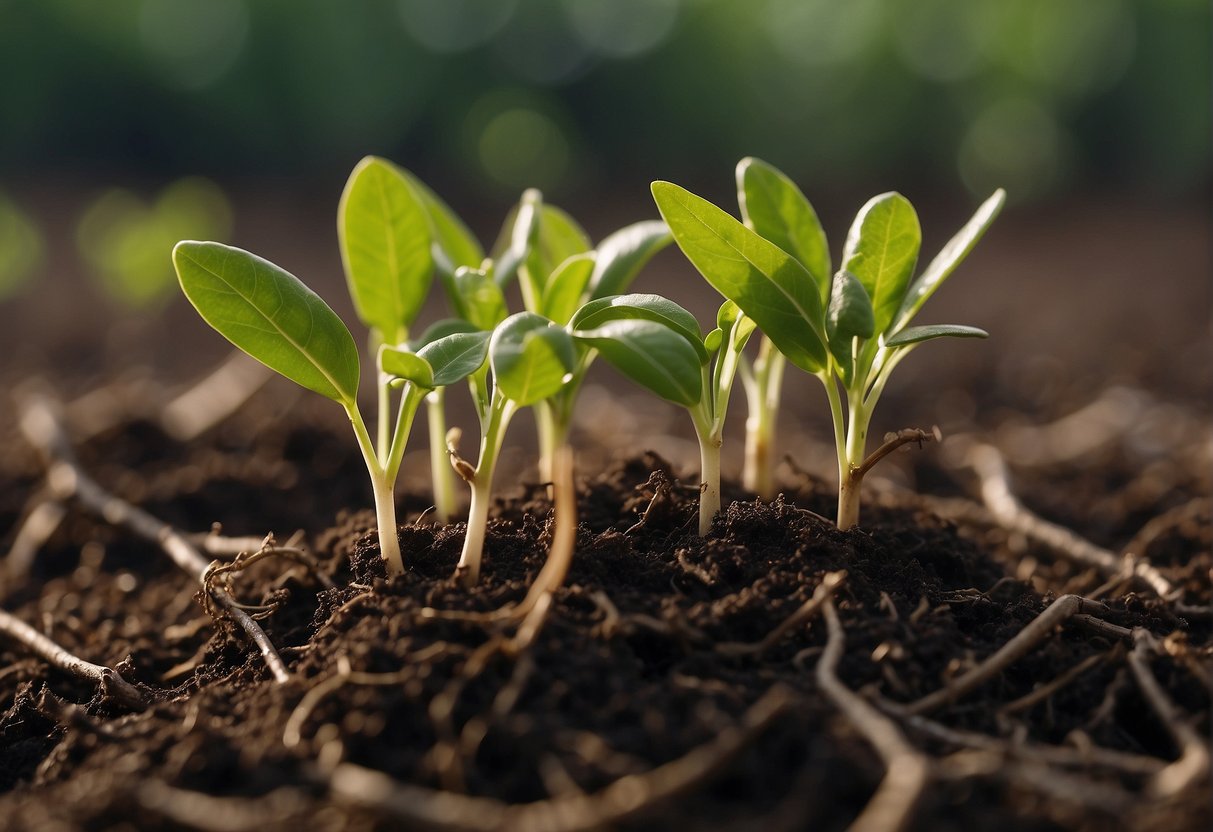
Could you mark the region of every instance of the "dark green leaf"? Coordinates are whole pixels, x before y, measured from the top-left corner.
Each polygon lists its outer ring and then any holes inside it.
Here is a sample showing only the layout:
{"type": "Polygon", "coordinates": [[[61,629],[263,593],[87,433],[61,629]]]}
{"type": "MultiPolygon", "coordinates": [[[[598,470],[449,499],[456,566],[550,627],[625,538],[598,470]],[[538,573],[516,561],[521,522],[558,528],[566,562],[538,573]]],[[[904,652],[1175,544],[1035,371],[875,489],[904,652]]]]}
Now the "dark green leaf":
{"type": "Polygon", "coordinates": [[[600,242],[596,250],[597,254],[594,272],[590,280],[591,298],[601,298],[625,292],[645,264],[657,253],[673,240],[664,221],[652,220],[635,223],[615,231],[600,242]]]}
{"type": "Polygon", "coordinates": [[[206,322],[240,349],[296,383],[348,406],[356,401],[359,376],[358,350],[348,329],[323,300],[292,275],[277,266],[245,251],[217,243],[182,241],[173,249],[173,261],[184,293],[206,322]]]}
{"type": "Polygon", "coordinates": [[[604,358],[626,376],[665,399],[689,408],[699,403],[702,397],[702,367],[698,355],[683,334],[655,321],[642,319],[611,320],[598,328],[574,333],[577,339],[596,348],[604,358]]]}
{"type": "Polygon", "coordinates": [[[378,353],[378,363],[381,371],[390,376],[411,382],[421,388],[432,389],[436,387],[433,369],[425,358],[408,350],[383,344],[378,353]]]}
{"type": "Polygon", "coordinates": [[[797,260],[711,203],[670,182],[655,182],[652,187],[655,200],[677,243],[691,262],[717,291],[734,302],[754,321],[789,360],[808,372],[816,373],[827,364],[822,301],[813,278],[797,260]]]}
{"type": "Polygon", "coordinates": [[[962,325],[928,325],[911,327],[904,329],[885,342],[885,347],[900,347],[944,337],[975,338],[988,338],[988,333],[980,328],[962,325]]]}
{"type": "Polygon", "coordinates": [[[739,162],[736,173],[739,206],[745,224],[798,260],[814,278],[823,299],[828,295],[831,265],[827,238],[813,207],[793,181],[776,168],[754,157],[747,157],[739,162]]]}
{"type": "Polygon", "coordinates": [[[576,313],[568,326],[573,330],[589,330],[596,329],[613,320],[641,319],[653,321],[664,325],[686,338],[700,358],[701,363],[708,362],[708,355],[703,346],[699,324],[693,315],[676,303],[658,295],[637,293],[601,298],[589,302],[576,313]]]}
{"type": "Polygon", "coordinates": [[[495,384],[507,398],[522,406],[529,406],[552,396],[562,388],[575,368],[576,352],[571,338],[565,330],[542,316],[529,312],[522,312],[509,317],[499,325],[492,335],[489,350],[495,384]]]}
{"type": "Polygon", "coordinates": [[[419,337],[410,342],[410,346],[415,352],[435,341],[448,335],[459,333],[480,332],[482,331],[468,320],[459,318],[447,318],[436,322],[428,327],[419,337]]]}
{"type": "Polygon", "coordinates": [[[835,357],[842,372],[844,382],[849,383],[853,369],[852,364],[854,338],[870,338],[874,335],[875,327],[872,305],[866,290],[856,277],[845,269],[835,274],[832,284],[830,302],[827,312],[827,332],[831,351],[835,357]]]}
{"type": "Polygon", "coordinates": [[[874,197],[865,204],[856,217],[848,235],[843,256],[843,268],[855,275],[866,290],[871,301],[876,332],[887,332],[905,296],[917,259],[921,241],[921,232],[917,216],[911,204],[900,194],[892,192],[874,197]]]}
{"type": "Polygon", "coordinates": [[[402,341],[425,300],[432,281],[432,262],[429,218],[414,189],[395,167],[375,157],[365,157],[355,168],[347,182],[338,207],[338,239],[350,293],[360,318],[366,325],[381,330],[389,342],[402,341]]]}
{"type": "Polygon", "coordinates": [[[433,387],[445,387],[463,379],[480,369],[487,359],[491,332],[475,332],[455,332],[430,342],[420,349],[418,354],[426,360],[433,369],[433,387]]]}
{"type": "Polygon", "coordinates": [[[899,329],[908,323],[928,299],[967,256],[984,234],[1002,209],[1006,196],[1005,190],[999,189],[982,204],[974,215],[958,233],[947,243],[913,283],[902,301],[896,317],[895,326],[899,329]]]}
{"type": "Polygon", "coordinates": [[[593,252],[588,252],[571,256],[557,267],[548,280],[544,288],[541,309],[542,314],[559,324],[563,325],[567,323],[580,305],[595,265],[593,252]]]}

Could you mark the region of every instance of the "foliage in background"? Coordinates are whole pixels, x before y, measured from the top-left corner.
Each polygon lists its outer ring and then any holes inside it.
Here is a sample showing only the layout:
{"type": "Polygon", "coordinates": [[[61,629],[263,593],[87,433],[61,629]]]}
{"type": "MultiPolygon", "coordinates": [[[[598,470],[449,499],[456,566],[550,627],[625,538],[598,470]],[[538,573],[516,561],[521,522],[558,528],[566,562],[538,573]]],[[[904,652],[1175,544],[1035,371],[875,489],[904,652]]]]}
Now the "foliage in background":
{"type": "Polygon", "coordinates": [[[43,260],[44,246],[40,232],[31,219],[10,199],[0,192],[0,300],[14,295],[24,287],[43,260]]]}
{"type": "Polygon", "coordinates": [[[1121,180],[1166,191],[1198,193],[1209,180],[1210,5],[1204,0],[918,0],[749,0],[371,0],[356,7],[314,0],[110,0],[104,3],[45,0],[0,5],[0,174],[37,175],[40,167],[105,164],[172,174],[186,167],[214,174],[274,171],[329,181],[370,148],[407,160],[428,178],[508,194],[533,185],[556,195],[617,177],[696,179],[748,153],[778,159],[797,181],[857,187],[918,178],[983,193],[1002,183],[1020,199],[1071,186],[1121,180]]]}

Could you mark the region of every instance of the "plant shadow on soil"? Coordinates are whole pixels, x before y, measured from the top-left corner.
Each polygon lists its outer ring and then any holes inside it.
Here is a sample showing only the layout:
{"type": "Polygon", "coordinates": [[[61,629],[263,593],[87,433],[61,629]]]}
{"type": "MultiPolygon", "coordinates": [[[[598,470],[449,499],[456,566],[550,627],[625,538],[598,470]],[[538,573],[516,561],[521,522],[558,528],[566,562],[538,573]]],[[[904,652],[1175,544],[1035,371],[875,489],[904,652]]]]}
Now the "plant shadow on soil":
{"type": "MultiPolygon", "coordinates": [[[[539,633],[522,656],[477,649],[513,629],[425,611],[489,611],[522,599],[546,558],[554,519],[542,485],[500,502],[489,530],[483,582],[468,592],[452,578],[464,527],[411,523],[399,529],[407,574],[385,580],[369,512],[348,508],[366,503],[361,465],[338,436],[306,424],[280,425],[250,435],[227,425],[187,449],[140,422],[93,439],[80,448],[83,465],[116,492],[182,529],[307,530],[309,547],[338,588],[325,590],[302,566],[262,561],[231,580],[237,598],[274,607],[262,623],[292,671],[290,681],[275,685],[243,638],[203,613],[191,584],[153,547],[72,508],[23,583],[0,590],[3,605],[82,656],[120,666],[127,678],[158,694],[148,710],[130,715],[6,642],[0,645],[0,829],[239,828],[396,829],[393,819],[332,799],[315,772],[339,759],[385,772],[399,781],[520,803],[604,787],[680,757],[725,732],[774,685],[790,690],[794,706],[720,770],[620,825],[630,829],[843,829],[862,811],[884,773],[880,758],[816,687],[813,672],[826,640],[826,624],[816,617],[758,655],[732,656],[715,649],[720,643],[760,641],[811,597],[827,573],[846,570],[835,598],[847,638],[838,676],[850,688],[906,703],[925,695],[1007,643],[1081,572],[1063,563],[1042,568],[1048,587],[1024,579],[1013,535],[939,519],[919,496],[886,495],[866,505],[862,528],[843,533],[819,516],[833,513],[829,484],[806,481],[769,504],[726,484],[724,512],[706,539],[695,536],[696,493],[655,453],[633,457],[580,484],[576,557],[539,633]],[[164,800],[164,793],[231,797],[223,805],[164,800]],[[366,675],[333,684],[342,667],[366,675]]],[[[994,679],[935,715],[950,727],[1055,745],[1082,737],[1110,749],[1173,760],[1176,749],[1126,675],[1123,649],[1110,638],[1068,625],[994,679]],[[999,709],[1093,656],[1108,657],[1034,707],[1012,714],[999,709]]],[[[1145,798],[1145,778],[1105,773],[1093,779],[1137,801],[1125,806],[1047,797],[995,772],[933,781],[913,815],[913,830],[1198,829],[1209,825],[1207,791],[1167,801],[1145,798]]],[[[1194,528],[1160,535],[1149,553],[1193,603],[1209,604],[1207,516],[1194,528]]],[[[1159,600],[1130,592],[1108,601],[1113,624],[1183,634],[1191,648],[1208,653],[1210,622],[1180,618],[1159,600]]],[[[1209,691],[1184,665],[1163,655],[1152,668],[1173,700],[1208,732],[1209,691]]],[[[29,450],[13,447],[0,518],[13,527],[41,473],[29,450]]],[[[914,744],[938,758],[955,749],[911,733],[914,744]]],[[[425,505],[406,497],[402,508],[415,517],[425,505]]]]}

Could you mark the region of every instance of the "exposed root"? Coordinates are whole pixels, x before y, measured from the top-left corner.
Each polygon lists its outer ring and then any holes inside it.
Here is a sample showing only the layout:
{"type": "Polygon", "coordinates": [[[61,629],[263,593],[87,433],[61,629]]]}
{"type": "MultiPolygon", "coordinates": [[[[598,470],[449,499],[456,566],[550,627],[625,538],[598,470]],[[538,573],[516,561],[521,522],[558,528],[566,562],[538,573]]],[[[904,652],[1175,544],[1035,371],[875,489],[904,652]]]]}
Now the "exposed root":
{"type": "Polygon", "coordinates": [[[983,502],[998,525],[1026,536],[1074,562],[1095,568],[1109,577],[1125,574],[1139,578],[1164,600],[1174,600],[1177,591],[1171,582],[1149,563],[1139,558],[1125,558],[1094,544],[1067,528],[1045,520],[1024,507],[1014,495],[1005,462],[1000,452],[992,446],[978,443],[968,448],[964,461],[978,474],[983,502]]]}
{"type": "Polygon", "coordinates": [[[1009,715],[1030,709],[1052,697],[1056,693],[1088,671],[1110,659],[1117,651],[1089,656],[1047,683],[1039,686],[1031,692],[999,708],[999,713],[1003,715],[1009,715]]]}
{"type": "Polygon", "coordinates": [[[39,550],[57,530],[66,514],[66,509],[62,502],[44,494],[39,494],[29,502],[31,506],[17,531],[7,557],[0,566],[0,575],[4,576],[3,586],[10,587],[20,584],[27,577],[39,550]]]}
{"type": "Polygon", "coordinates": [[[297,540],[301,535],[294,536],[283,546],[278,546],[272,534],[261,540],[260,547],[252,551],[240,552],[233,560],[226,562],[214,561],[208,565],[203,578],[203,583],[209,597],[218,586],[230,593],[231,588],[225,576],[230,576],[240,572],[261,560],[272,557],[284,558],[304,566],[325,589],[335,589],[336,585],[311,555],[297,545],[297,540]]]}
{"type": "Polygon", "coordinates": [[[845,634],[832,600],[826,596],[822,608],[828,630],[827,646],[816,666],[817,685],[854,727],[876,750],[885,764],[886,774],[875,793],[859,816],[848,828],[852,832],[897,832],[906,828],[912,819],[914,810],[930,778],[931,768],[928,758],[908,743],[893,721],[845,686],[837,677],[837,667],[845,646],[845,634]]]}
{"type": "Polygon", "coordinates": [[[776,687],[763,696],[743,715],[740,724],[721,731],[715,738],[679,758],[643,774],[624,776],[599,791],[588,795],[573,793],[533,803],[512,805],[493,799],[434,790],[397,781],[382,773],[349,763],[342,763],[323,778],[334,798],[380,812],[406,826],[457,832],[503,832],[507,830],[527,830],[531,832],[586,832],[622,823],[685,793],[713,777],[779,719],[792,706],[792,697],[784,688],[776,687]]]}
{"type": "Polygon", "coordinates": [[[233,414],[275,375],[272,370],[238,350],[234,350],[220,365],[165,405],[160,415],[160,422],[169,435],[182,442],[190,442],[233,414]]]}
{"type": "Polygon", "coordinates": [[[121,706],[133,710],[143,710],[149,703],[148,697],[140,690],[128,682],[113,668],[91,663],[74,655],[49,638],[7,612],[0,610],[0,633],[22,645],[54,667],[64,672],[97,685],[105,696],[121,706]]]}
{"type": "MultiPolygon", "coordinates": [[[[178,567],[202,584],[210,563],[180,532],[141,509],[108,492],[86,474],[76,461],[60,420],[49,401],[41,397],[29,397],[21,406],[20,425],[25,436],[42,455],[47,467],[47,481],[53,493],[61,500],[73,499],[111,524],[120,525],[158,545],[178,567]]],[[[211,596],[256,645],[275,680],[282,683],[290,677],[285,665],[263,630],[226,591],[217,588],[211,596]]]]}
{"type": "Polygon", "coordinates": [[[797,610],[778,625],[760,641],[752,643],[728,642],[716,644],[715,650],[724,655],[736,657],[759,655],[777,644],[789,633],[801,627],[815,616],[824,603],[831,598],[835,591],[843,582],[846,576],[846,572],[833,572],[825,575],[811,598],[804,602],[797,610]]]}
{"type": "Polygon", "coordinates": [[[904,707],[907,714],[924,714],[957,701],[997,675],[1026,654],[1049,635],[1055,627],[1064,621],[1084,611],[1106,612],[1107,608],[1102,604],[1074,595],[1065,595],[1055,601],[1001,648],[985,660],[939,690],[904,707]]]}
{"type": "Polygon", "coordinates": [[[1207,781],[1210,770],[1210,755],[1204,738],[1200,736],[1162,688],[1150,668],[1150,658],[1159,652],[1158,640],[1146,630],[1134,630],[1136,644],[1128,657],[1129,667],[1140,690],[1150,707],[1166,729],[1180,750],[1180,757],[1155,775],[1150,785],[1151,792],[1166,798],[1182,793],[1195,783],[1207,781]]]}
{"type": "Polygon", "coordinates": [[[324,830],[340,828],[342,820],[315,813],[305,793],[299,789],[284,787],[256,797],[218,797],[172,786],[160,780],[149,780],[140,786],[135,796],[141,807],[184,827],[209,832],[247,832],[275,828],[294,820],[303,828],[324,830]]]}

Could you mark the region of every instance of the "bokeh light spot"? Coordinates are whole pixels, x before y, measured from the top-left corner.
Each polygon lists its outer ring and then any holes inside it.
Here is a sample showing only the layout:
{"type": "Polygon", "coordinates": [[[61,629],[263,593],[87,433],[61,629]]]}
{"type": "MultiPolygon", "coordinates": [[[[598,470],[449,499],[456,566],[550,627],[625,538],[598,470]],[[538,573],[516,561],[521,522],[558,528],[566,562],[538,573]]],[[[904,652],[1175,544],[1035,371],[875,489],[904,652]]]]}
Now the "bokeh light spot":
{"type": "Polygon", "coordinates": [[[165,73],[165,79],[171,84],[184,89],[203,89],[218,80],[235,62],[246,44],[249,28],[249,15],[243,0],[145,0],[139,14],[139,32],[145,50],[165,73]]]}
{"type": "Polygon", "coordinates": [[[613,58],[629,58],[638,56],[652,50],[666,40],[676,23],[680,4],[679,0],[565,0],[563,4],[574,33],[589,49],[602,56],[613,58]]]}
{"type": "Polygon", "coordinates": [[[563,178],[570,161],[570,145],[563,131],[553,118],[539,110],[526,106],[513,106],[501,110],[487,120],[478,140],[478,158],[485,173],[497,184],[510,189],[529,187],[550,188],[563,178]]]}
{"type": "Polygon", "coordinates": [[[962,139],[958,160],[959,172],[966,186],[975,194],[984,195],[998,187],[1005,187],[1010,198],[1018,201],[1029,200],[1046,193],[1059,182],[1065,172],[1068,141],[1063,129],[1055,117],[1030,98],[1014,97],[997,101],[978,116],[962,139]]]}
{"type": "Polygon", "coordinates": [[[517,6],[517,0],[400,0],[398,6],[401,19],[406,30],[424,46],[437,53],[456,53],[470,50],[487,42],[509,22],[517,6]]]}

